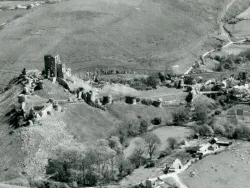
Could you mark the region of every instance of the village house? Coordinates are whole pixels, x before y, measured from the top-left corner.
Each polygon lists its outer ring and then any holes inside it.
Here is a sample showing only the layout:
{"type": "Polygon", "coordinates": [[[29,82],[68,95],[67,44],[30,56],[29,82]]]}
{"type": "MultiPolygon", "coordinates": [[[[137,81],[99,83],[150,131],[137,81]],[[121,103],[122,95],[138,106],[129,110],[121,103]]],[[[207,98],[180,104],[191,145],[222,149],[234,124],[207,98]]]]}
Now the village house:
{"type": "Polygon", "coordinates": [[[166,171],[169,172],[175,172],[182,169],[183,167],[183,165],[180,159],[176,158],[171,158],[173,157],[169,158],[166,162],[166,171]]]}

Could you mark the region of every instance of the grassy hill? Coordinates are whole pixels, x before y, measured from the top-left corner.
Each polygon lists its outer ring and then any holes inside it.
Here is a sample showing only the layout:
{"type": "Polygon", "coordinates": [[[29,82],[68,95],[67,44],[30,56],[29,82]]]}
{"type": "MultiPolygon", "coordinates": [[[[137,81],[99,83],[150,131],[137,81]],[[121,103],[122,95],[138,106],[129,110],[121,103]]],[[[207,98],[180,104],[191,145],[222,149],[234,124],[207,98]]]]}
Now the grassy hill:
{"type": "Polygon", "coordinates": [[[58,4],[46,5],[37,8],[8,24],[5,28],[1,30],[0,43],[5,45],[0,45],[0,63],[2,68],[18,70],[24,67],[35,68],[41,68],[43,65],[43,55],[49,53],[61,54],[61,60],[69,65],[73,70],[92,65],[101,64],[112,66],[115,65],[121,65],[129,67],[143,67],[164,68],[170,64],[179,63],[183,69],[192,64],[208,35],[214,32],[217,28],[217,18],[221,9],[226,0],[217,1],[195,0],[131,0],[127,1],[101,0],[89,0],[85,1],[77,0],[73,0],[58,4]]]}

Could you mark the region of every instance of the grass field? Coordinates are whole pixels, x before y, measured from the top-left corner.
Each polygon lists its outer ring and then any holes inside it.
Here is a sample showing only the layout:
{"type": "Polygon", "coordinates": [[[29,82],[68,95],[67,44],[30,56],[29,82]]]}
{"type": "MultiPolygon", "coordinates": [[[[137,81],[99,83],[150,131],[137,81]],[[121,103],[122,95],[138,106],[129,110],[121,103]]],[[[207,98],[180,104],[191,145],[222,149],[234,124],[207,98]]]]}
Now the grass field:
{"type": "Polygon", "coordinates": [[[63,117],[63,119],[67,126],[67,128],[66,128],[69,132],[71,134],[80,142],[85,143],[92,143],[92,144],[98,139],[108,136],[109,132],[113,130],[117,125],[118,127],[119,122],[116,118],[112,117],[108,112],[105,112],[101,110],[93,108],[84,103],[80,103],[82,104],[70,104],[65,106],[65,114],[63,117]]]}
{"type": "Polygon", "coordinates": [[[184,101],[187,94],[185,91],[184,93],[182,89],[169,88],[165,87],[158,87],[158,88],[154,90],[142,91],[140,92],[139,96],[142,98],[151,98],[156,99],[161,98],[165,101],[174,100],[184,101]]]}
{"type": "Polygon", "coordinates": [[[208,156],[194,164],[188,169],[186,173],[181,174],[181,178],[186,185],[192,188],[209,188],[213,187],[224,188],[244,188],[249,187],[250,163],[250,157],[249,148],[250,144],[247,142],[242,142],[239,146],[235,146],[236,150],[233,151],[231,150],[215,155],[208,156]],[[194,177],[190,177],[189,172],[194,171],[196,172],[194,177]],[[243,157],[239,156],[242,155],[243,157]],[[244,158],[244,160],[241,159],[244,158]]]}
{"type": "MultiPolygon", "coordinates": [[[[234,2],[227,12],[224,18],[225,21],[230,21],[231,19],[236,17],[244,11],[250,6],[250,4],[249,0],[235,0],[234,2]]],[[[245,12],[244,15],[246,14],[245,12]]]]}
{"type": "MultiPolygon", "coordinates": [[[[181,127],[163,126],[165,127],[161,127],[154,130],[152,132],[158,136],[161,141],[161,145],[159,148],[159,150],[162,150],[166,148],[167,144],[167,140],[169,137],[173,137],[177,139],[179,141],[181,141],[191,134],[191,129],[185,127],[181,127]]],[[[124,155],[127,157],[129,157],[132,153],[135,146],[136,141],[138,141],[143,138],[137,137],[132,139],[131,140],[129,145],[124,151],[124,155]]]]}
{"type": "Polygon", "coordinates": [[[117,103],[117,104],[108,105],[107,107],[107,111],[112,114],[112,115],[118,119],[127,119],[138,120],[139,115],[141,120],[142,119],[143,119],[149,122],[154,118],[156,117],[160,117],[162,118],[162,122],[163,126],[166,122],[169,122],[172,118],[172,113],[174,109],[170,108],[157,108],[153,106],[140,105],[120,104],[117,103]]]}

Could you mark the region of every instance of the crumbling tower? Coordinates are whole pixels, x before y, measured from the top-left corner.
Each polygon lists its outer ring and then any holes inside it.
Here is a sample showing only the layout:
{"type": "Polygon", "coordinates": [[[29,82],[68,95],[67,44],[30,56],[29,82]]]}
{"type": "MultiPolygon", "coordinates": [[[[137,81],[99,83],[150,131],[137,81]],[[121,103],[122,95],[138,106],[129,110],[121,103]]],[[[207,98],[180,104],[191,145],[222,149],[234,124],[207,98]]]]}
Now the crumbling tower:
{"type": "MultiPolygon", "coordinates": [[[[45,70],[45,76],[50,77],[55,77],[64,78],[64,74],[66,73],[66,69],[65,64],[62,64],[60,60],[60,56],[58,55],[57,55],[53,57],[52,55],[46,55],[44,56],[45,70]]],[[[70,75],[71,71],[69,68],[69,73],[70,75]]]]}
{"type": "Polygon", "coordinates": [[[55,59],[53,56],[49,55],[45,55],[44,57],[45,69],[45,76],[50,77],[56,77],[57,75],[57,68],[56,64],[55,59]]]}

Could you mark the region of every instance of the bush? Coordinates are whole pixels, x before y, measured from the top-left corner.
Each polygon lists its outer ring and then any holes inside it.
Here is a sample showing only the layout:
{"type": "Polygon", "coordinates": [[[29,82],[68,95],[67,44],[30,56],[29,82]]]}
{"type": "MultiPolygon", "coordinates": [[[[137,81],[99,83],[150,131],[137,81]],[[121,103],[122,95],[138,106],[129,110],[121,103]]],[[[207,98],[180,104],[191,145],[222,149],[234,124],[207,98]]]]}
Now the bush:
{"type": "Polygon", "coordinates": [[[152,121],[151,119],[151,123],[154,125],[158,125],[161,124],[162,120],[162,118],[160,117],[155,117],[152,121]]]}
{"type": "Polygon", "coordinates": [[[145,167],[146,168],[150,168],[155,167],[155,162],[151,160],[149,161],[148,161],[145,167]]]}
{"type": "Polygon", "coordinates": [[[191,85],[193,84],[193,80],[195,79],[191,76],[185,76],[184,79],[184,84],[191,85]]]}
{"type": "Polygon", "coordinates": [[[225,132],[223,136],[227,136],[225,137],[232,139],[234,134],[235,128],[235,126],[230,124],[224,124],[225,132]]]}
{"type": "Polygon", "coordinates": [[[167,148],[160,152],[158,159],[160,159],[169,155],[172,153],[172,149],[168,147],[167,148]]]}
{"type": "Polygon", "coordinates": [[[209,126],[207,125],[200,125],[202,126],[197,126],[193,127],[196,133],[199,133],[200,136],[212,136],[214,133],[213,129],[209,126]]]}
{"type": "Polygon", "coordinates": [[[142,99],[141,102],[142,104],[147,105],[149,106],[153,104],[153,100],[149,99],[142,99]]]}
{"type": "Polygon", "coordinates": [[[235,129],[233,136],[234,139],[245,139],[243,140],[247,139],[246,140],[250,138],[250,127],[249,129],[248,125],[242,124],[244,125],[241,125],[235,129]]]}
{"type": "Polygon", "coordinates": [[[173,119],[173,123],[177,126],[183,126],[183,125],[189,118],[189,114],[186,109],[181,107],[182,108],[179,108],[175,111],[172,113],[173,119]]]}

